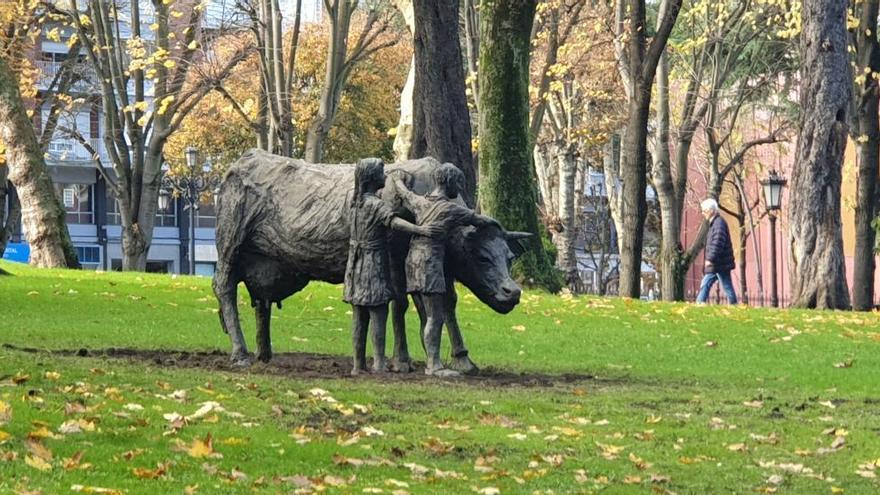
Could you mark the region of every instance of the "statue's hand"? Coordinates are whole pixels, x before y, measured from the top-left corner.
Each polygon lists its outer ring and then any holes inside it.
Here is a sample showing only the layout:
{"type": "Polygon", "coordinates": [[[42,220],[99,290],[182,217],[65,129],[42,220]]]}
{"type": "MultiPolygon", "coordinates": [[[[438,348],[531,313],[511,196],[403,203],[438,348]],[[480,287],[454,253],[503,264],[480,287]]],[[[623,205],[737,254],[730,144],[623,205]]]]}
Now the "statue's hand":
{"type": "Polygon", "coordinates": [[[443,225],[437,223],[433,223],[428,225],[421,227],[424,236],[434,238],[438,238],[444,235],[446,230],[443,225]]]}

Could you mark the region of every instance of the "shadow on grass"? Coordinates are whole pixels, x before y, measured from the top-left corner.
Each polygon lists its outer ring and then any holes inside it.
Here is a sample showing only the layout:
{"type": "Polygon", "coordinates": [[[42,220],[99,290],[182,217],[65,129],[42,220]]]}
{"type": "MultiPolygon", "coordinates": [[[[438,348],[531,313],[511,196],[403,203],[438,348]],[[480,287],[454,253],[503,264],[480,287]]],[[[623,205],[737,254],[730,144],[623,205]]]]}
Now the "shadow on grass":
{"type": "Polygon", "coordinates": [[[484,387],[503,387],[514,386],[547,388],[589,382],[611,385],[612,380],[606,379],[597,380],[592,374],[548,374],[524,372],[520,373],[491,367],[482,368],[477,375],[447,379],[440,379],[424,375],[424,362],[414,362],[415,371],[410,373],[394,373],[366,374],[355,377],[350,376],[351,358],[347,356],[325,354],[294,352],[275,354],[270,364],[257,362],[248,367],[234,366],[230,361],[228,353],[219,350],[200,352],[174,350],[119,348],[93,349],[82,348],[77,350],[66,349],[50,350],[3,344],[4,349],[31,354],[104,359],[118,359],[146,363],[165,368],[194,368],[206,371],[221,371],[242,374],[256,373],[294,378],[365,380],[380,382],[447,382],[484,387]]]}

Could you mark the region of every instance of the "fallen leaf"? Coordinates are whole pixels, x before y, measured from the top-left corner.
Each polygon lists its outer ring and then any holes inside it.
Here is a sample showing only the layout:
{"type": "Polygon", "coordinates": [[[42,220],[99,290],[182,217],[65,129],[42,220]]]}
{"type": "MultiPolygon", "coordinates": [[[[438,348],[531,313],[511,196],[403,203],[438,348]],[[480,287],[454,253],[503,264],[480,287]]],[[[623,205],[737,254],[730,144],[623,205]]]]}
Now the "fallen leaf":
{"type": "Polygon", "coordinates": [[[51,463],[50,464],[40,457],[27,455],[25,458],[25,463],[30,466],[41,471],[48,471],[52,469],[51,463]]]}
{"type": "Polygon", "coordinates": [[[207,457],[214,453],[211,434],[209,433],[204,440],[198,438],[194,439],[191,445],[186,451],[189,456],[196,458],[202,458],[207,457]]]}
{"type": "Polygon", "coordinates": [[[12,418],[12,410],[10,404],[1,400],[0,401],[0,425],[4,425],[10,422],[12,418]]]}

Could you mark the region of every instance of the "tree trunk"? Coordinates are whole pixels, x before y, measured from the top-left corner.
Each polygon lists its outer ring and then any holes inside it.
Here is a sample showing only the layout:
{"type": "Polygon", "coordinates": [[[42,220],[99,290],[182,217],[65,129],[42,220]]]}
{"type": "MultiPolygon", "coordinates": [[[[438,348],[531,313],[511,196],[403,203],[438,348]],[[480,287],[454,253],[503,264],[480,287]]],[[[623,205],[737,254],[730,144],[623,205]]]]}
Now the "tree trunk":
{"type": "Polygon", "coordinates": [[[6,143],[6,155],[10,181],[15,185],[22,207],[22,226],[31,248],[31,264],[41,267],[80,267],[65,221],[65,211],[57,198],[35,134],[33,124],[28,117],[18,87],[18,79],[4,60],[0,57],[0,139],[6,143]]]}
{"type": "Polygon", "coordinates": [[[614,134],[603,149],[603,162],[604,182],[608,203],[609,212],[614,226],[615,233],[619,236],[623,229],[623,221],[621,213],[621,201],[619,188],[620,170],[620,158],[619,153],[615,153],[615,143],[620,143],[620,137],[614,134]]]}
{"type": "Polygon", "coordinates": [[[878,0],[867,0],[861,3],[860,24],[855,37],[857,68],[866,80],[861,84],[857,84],[854,94],[854,128],[851,132],[857,142],[858,154],[857,196],[855,210],[855,233],[854,272],[852,296],[853,310],[866,311],[872,309],[874,302],[875,248],[875,230],[872,224],[876,213],[878,169],[880,162],[878,151],[880,144],[880,123],[877,118],[880,107],[880,88],[874,74],[880,71],[880,47],[877,37],[878,0]],[[870,69],[868,73],[864,73],[864,69],[870,69]]]}
{"type": "Polygon", "coordinates": [[[639,298],[641,293],[641,270],[645,220],[647,215],[647,205],[645,195],[647,184],[647,129],[651,100],[651,91],[656,73],[670,34],[680,11],[682,0],[663,0],[660,5],[656,32],[649,44],[646,35],[646,0],[630,0],[625,2],[621,0],[616,13],[617,29],[628,28],[627,50],[623,51],[618,50],[619,66],[626,80],[624,84],[628,94],[628,110],[621,165],[622,192],[622,216],[623,230],[620,234],[620,279],[619,294],[624,297],[639,298]],[[623,23],[623,14],[629,17],[629,23],[623,23]]]}
{"type": "Polygon", "coordinates": [[[573,150],[568,146],[559,148],[556,157],[560,173],[559,196],[559,209],[558,214],[563,230],[557,234],[558,257],[557,265],[562,272],[568,286],[573,292],[578,278],[577,267],[577,261],[575,252],[576,226],[575,196],[576,160],[573,150]]]}
{"type": "Polygon", "coordinates": [[[840,211],[841,172],[847,129],[846,118],[851,96],[852,82],[847,51],[846,28],[846,2],[827,0],[805,0],[803,4],[801,41],[803,54],[801,98],[802,117],[796,158],[794,162],[790,203],[798,206],[790,209],[789,217],[790,237],[790,275],[793,306],[829,309],[846,309],[850,305],[844,261],[840,211]]]}
{"type": "Polygon", "coordinates": [[[641,289],[641,274],[642,252],[647,206],[645,194],[647,185],[646,176],[647,151],[646,146],[650,99],[650,86],[646,87],[640,84],[634,84],[634,96],[629,103],[628,124],[624,136],[621,169],[622,191],[622,215],[623,231],[619,232],[621,261],[619,295],[624,297],[639,298],[641,289]]]}
{"type": "MultiPolygon", "coordinates": [[[[393,145],[396,160],[400,162],[409,158],[413,139],[413,117],[415,74],[415,60],[414,55],[411,59],[410,67],[407,78],[400,97],[400,116],[393,145]]],[[[394,0],[394,5],[401,13],[411,34],[415,32],[413,5],[412,0],[394,0]]]]}
{"type": "MultiPolygon", "coordinates": [[[[463,171],[465,178],[465,201],[471,207],[475,206],[476,179],[472,155],[472,135],[466,95],[463,63],[459,41],[459,0],[414,0],[414,40],[415,80],[414,93],[413,140],[409,155],[413,158],[432,156],[443,162],[451,162],[463,171]]],[[[528,56],[526,51],[526,69],[528,56]]]]}
{"type": "Polygon", "coordinates": [[[334,3],[332,12],[327,12],[331,20],[330,39],[328,47],[324,82],[320,98],[318,111],[307,132],[305,150],[305,161],[313,163],[320,163],[323,159],[325,142],[336,116],[338,106],[347,76],[346,69],[346,62],[349,31],[353,12],[357,5],[349,0],[338,0],[334,3]]]}
{"type": "Polygon", "coordinates": [[[8,175],[9,167],[0,164],[0,256],[1,258],[16,227],[20,223],[21,208],[16,194],[14,194],[14,187],[8,180],[8,175]],[[7,199],[9,208],[7,213],[5,206],[7,205],[7,199]]]}
{"type": "Polygon", "coordinates": [[[541,286],[554,292],[559,289],[559,277],[545,253],[539,235],[534,172],[531,161],[529,131],[529,67],[530,35],[536,7],[536,0],[483,0],[480,9],[480,51],[479,76],[480,98],[479,133],[480,189],[479,200],[483,212],[496,218],[508,229],[531,232],[536,235],[530,240],[531,250],[517,261],[514,273],[527,284],[541,286]]]}

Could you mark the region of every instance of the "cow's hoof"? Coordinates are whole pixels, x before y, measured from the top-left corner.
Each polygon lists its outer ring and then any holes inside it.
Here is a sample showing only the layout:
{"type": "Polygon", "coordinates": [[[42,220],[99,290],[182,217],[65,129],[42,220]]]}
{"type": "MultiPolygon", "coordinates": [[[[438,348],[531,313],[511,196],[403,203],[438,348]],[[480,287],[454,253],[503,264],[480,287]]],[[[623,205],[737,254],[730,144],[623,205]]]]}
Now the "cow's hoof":
{"type": "Polygon", "coordinates": [[[390,366],[386,361],[381,361],[381,362],[373,364],[371,369],[372,373],[384,373],[389,372],[390,366]]]}
{"type": "Polygon", "coordinates": [[[261,352],[257,354],[257,359],[260,361],[264,363],[268,363],[271,361],[272,357],[272,352],[270,351],[268,352],[261,352]]]}
{"type": "Polygon", "coordinates": [[[252,357],[246,354],[240,355],[233,355],[231,361],[233,367],[240,368],[245,368],[251,366],[253,362],[252,357]]]}
{"type": "Polygon", "coordinates": [[[451,378],[460,377],[461,373],[455,370],[447,368],[440,368],[436,369],[426,369],[424,374],[431,376],[441,378],[451,378]]]}
{"type": "Polygon", "coordinates": [[[414,367],[410,361],[401,361],[393,360],[389,367],[390,371],[398,373],[409,373],[414,371],[414,367]]]}
{"type": "Polygon", "coordinates": [[[462,357],[454,357],[449,364],[449,368],[456,371],[466,375],[475,375],[479,373],[479,369],[467,355],[462,357]]]}

